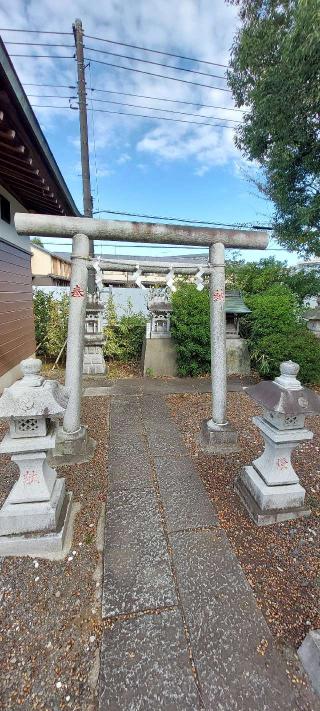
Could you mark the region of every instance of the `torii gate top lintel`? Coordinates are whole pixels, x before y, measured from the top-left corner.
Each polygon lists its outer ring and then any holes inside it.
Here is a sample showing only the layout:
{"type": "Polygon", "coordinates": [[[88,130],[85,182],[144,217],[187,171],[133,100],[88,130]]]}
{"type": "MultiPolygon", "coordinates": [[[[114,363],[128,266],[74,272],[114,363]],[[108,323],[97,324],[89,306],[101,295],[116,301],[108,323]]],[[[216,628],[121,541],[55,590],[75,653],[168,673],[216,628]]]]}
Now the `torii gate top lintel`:
{"type": "Polygon", "coordinates": [[[221,242],[225,247],[245,249],[265,249],[268,244],[268,235],[266,231],[215,228],[188,226],[176,224],[167,224],[144,222],[132,222],[117,220],[100,220],[91,218],[58,216],[24,213],[16,213],[14,219],[17,232],[23,235],[51,236],[72,237],[76,234],[86,234],[90,239],[101,240],[190,245],[197,246],[209,246],[221,242]]]}

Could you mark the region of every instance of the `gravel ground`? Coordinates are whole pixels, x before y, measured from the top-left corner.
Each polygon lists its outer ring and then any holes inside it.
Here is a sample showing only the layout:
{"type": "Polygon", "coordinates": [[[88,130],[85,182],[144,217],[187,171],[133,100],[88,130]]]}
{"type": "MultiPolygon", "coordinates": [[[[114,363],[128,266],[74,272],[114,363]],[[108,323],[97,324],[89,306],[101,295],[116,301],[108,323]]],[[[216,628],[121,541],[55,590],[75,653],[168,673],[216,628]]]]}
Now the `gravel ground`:
{"type": "Polygon", "coordinates": [[[310,518],[259,528],[251,521],[233,489],[233,482],[240,469],[251,462],[262,450],[263,440],[250,418],[261,411],[245,393],[228,393],[228,418],[239,432],[240,452],[227,457],[207,455],[201,452],[197,443],[197,438],[202,421],[210,417],[210,396],[189,394],[168,396],[167,402],[184,435],[186,445],[197,466],[208,493],[217,510],[221,524],[225,530],[248,580],[254,591],[258,605],[262,609],[272,631],[282,646],[297,648],[309,630],[320,628],[319,594],[320,590],[320,550],[319,546],[320,518],[320,418],[310,418],[307,424],[315,434],[313,442],[302,445],[293,457],[293,464],[307,493],[306,501],[312,512],[310,518]]]}
{"type": "MultiPolygon", "coordinates": [[[[66,477],[67,489],[73,491],[75,501],[81,503],[81,510],[76,516],[72,546],[68,558],[54,562],[41,559],[21,558],[2,558],[0,588],[1,610],[1,661],[0,708],[8,711],[42,709],[46,711],[85,711],[93,711],[96,707],[96,690],[101,622],[100,589],[101,585],[101,554],[97,549],[97,524],[103,512],[106,487],[106,460],[108,425],[108,400],[104,398],[86,398],[83,407],[83,420],[89,427],[90,433],[98,442],[94,458],[87,464],[59,468],[60,475],[66,477]]],[[[12,486],[16,476],[15,466],[11,464],[9,458],[1,457],[0,506],[12,486]]],[[[0,429],[1,440],[5,428],[0,429]]]]}

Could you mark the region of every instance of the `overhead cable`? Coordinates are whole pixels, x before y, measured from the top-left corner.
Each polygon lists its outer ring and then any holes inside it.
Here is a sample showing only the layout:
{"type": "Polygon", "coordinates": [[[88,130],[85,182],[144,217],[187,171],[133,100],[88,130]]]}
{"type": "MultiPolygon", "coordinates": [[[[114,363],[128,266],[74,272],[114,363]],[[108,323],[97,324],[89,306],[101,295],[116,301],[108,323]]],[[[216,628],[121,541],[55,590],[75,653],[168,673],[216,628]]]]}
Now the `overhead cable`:
{"type": "Polygon", "coordinates": [[[73,35],[73,33],[72,32],[48,31],[32,29],[26,29],[0,28],[0,32],[7,32],[34,33],[39,34],[60,35],[73,35]]]}
{"type": "Polygon", "coordinates": [[[94,40],[127,47],[133,49],[144,51],[172,57],[189,61],[193,61],[199,63],[228,68],[228,65],[223,64],[207,60],[203,60],[198,58],[190,57],[159,50],[144,47],[130,44],[122,42],[99,37],[89,35],[85,34],[84,36],[90,39],[94,40]]]}
{"type": "MultiPolygon", "coordinates": [[[[199,126],[206,126],[227,128],[232,129],[236,127],[228,124],[213,123],[203,122],[197,122],[191,121],[184,119],[176,119],[169,117],[156,116],[150,115],[140,114],[129,112],[112,111],[105,109],[98,109],[93,107],[92,111],[105,113],[113,115],[118,115],[131,117],[142,118],[160,121],[170,121],[174,122],[191,124],[199,126]]],[[[35,104],[31,104],[32,107],[39,108],[64,109],[70,109],[75,110],[79,107],[67,106],[45,105],[35,104]]]]}
{"type": "Polygon", "coordinates": [[[85,57],[86,61],[113,67],[124,70],[164,79],[175,81],[205,88],[213,89],[218,90],[224,92],[231,93],[231,90],[225,88],[217,87],[212,85],[208,85],[184,79],[150,72],[131,67],[126,67],[112,63],[101,60],[95,59],[91,57],[85,57]]]}
{"type": "Polygon", "coordinates": [[[176,71],[180,71],[187,72],[204,76],[214,78],[226,80],[226,76],[217,75],[188,68],[179,67],[165,64],[165,63],[153,61],[141,58],[134,57],[130,55],[126,55],[105,50],[101,50],[84,45],[85,50],[93,51],[116,57],[140,62],[150,64],[167,68],[172,69],[176,71]]]}
{"type": "MultiPolygon", "coordinates": [[[[158,111],[170,113],[174,114],[213,120],[221,120],[223,117],[211,116],[204,116],[188,112],[184,112],[158,107],[147,106],[127,103],[108,100],[90,98],[91,102],[93,101],[122,106],[141,109],[145,109],[153,111],[158,111]]],[[[28,94],[28,98],[41,98],[41,100],[45,98],[61,99],[76,100],[78,96],[65,96],[57,94],[53,95],[53,94],[46,95],[46,94],[28,94]]],[[[230,118],[223,118],[223,120],[237,124],[241,122],[230,118]]],[[[91,109],[96,110],[96,108],[92,104],[91,109]]]]}
{"type": "Polygon", "coordinates": [[[38,46],[53,47],[66,47],[74,50],[74,46],[70,44],[49,43],[42,43],[26,42],[22,42],[6,41],[5,44],[8,45],[30,46],[34,47],[38,46]]]}
{"type": "Polygon", "coordinates": [[[74,55],[70,55],[66,56],[62,55],[43,55],[17,54],[10,54],[10,57],[16,57],[31,58],[35,58],[39,59],[39,58],[60,59],[75,59],[74,55]]]}
{"type": "MultiPolygon", "coordinates": [[[[202,108],[219,109],[219,110],[240,112],[245,114],[245,110],[234,107],[230,107],[204,104],[199,101],[186,101],[165,97],[161,97],[146,95],[142,95],[135,93],[124,92],[112,90],[107,90],[96,87],[87,87],[87,91],[116,95],[126,96],[173,103],[195,106],[202,108]]],[[[41,84],[24,82],[24,86],[29,86],[53,88],[64,88],[73,90],[77,89],[75,85],[65,85],[45,84],[41,84]]]]}
{"type": "Polygon", "coordinates": [[[154,220],[164,220],[178,222],[184,222],[190,224],[195,224],[208,225],[228,227],[235,228],[246,228],[259,229],[270,230],[274,229],[270,226],[253,225],[249,223],[223,223],[214,221],[202,220],[192,220],[183,218],[163,216],[136,213],[117,211],[103,209],[105,210],[95,211],[93,214],[102,214],[102,213],[119,215],[123,216],[138,217],[146,218],[154,220]]]}

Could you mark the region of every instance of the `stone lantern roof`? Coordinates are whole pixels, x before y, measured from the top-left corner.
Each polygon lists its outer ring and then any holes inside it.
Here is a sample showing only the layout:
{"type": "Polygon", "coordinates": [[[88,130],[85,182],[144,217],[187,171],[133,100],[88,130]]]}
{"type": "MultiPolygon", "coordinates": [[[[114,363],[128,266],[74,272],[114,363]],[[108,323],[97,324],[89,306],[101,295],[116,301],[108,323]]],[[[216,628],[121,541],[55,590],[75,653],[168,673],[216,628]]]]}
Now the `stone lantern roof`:
{"type": "Polygon", "coordinates": [[[53,419],[61,417],[64,413],[68,399],[68,393],[65,387],[61,385],[56,381],[52,381],[44,380],[40,373],[42,363],[40,359],[29,358],[22,361],[20,365],[23,374],[23,378],[4,390],[2,397],[0,399],[0,419],[7,419],[10,417],[49,417],[53,419]]]}
{"type": "Polygon", "coordinates": [[[241,292],[238,290],[234,290],[232,291],[228,290],[225,294],[225,313],[231,313],[238,314],[251,313],[251,311],[244,303],[241,292]]]}
{"type": "Polygon", "coordinates": [[[273,381],[262,381],[256,385],[245,388],[245,390],[250,397],[267,410],[276,412],[287,415],[313,415],[320,414],[320,397],[313,391],[301,385],[300,381],[296,379],[299,369],[299,365],[291,361],[287,361],[282,363],[280,367],[281,375],[273,381]]]}
{"type": "Polygon", "coordinates": [[[167,313],[172,311],[172,304],[168,301],[163,300],[165,299],[158,297],[154,297],[148,304],[148,310],[152,313],[167,313]]]}

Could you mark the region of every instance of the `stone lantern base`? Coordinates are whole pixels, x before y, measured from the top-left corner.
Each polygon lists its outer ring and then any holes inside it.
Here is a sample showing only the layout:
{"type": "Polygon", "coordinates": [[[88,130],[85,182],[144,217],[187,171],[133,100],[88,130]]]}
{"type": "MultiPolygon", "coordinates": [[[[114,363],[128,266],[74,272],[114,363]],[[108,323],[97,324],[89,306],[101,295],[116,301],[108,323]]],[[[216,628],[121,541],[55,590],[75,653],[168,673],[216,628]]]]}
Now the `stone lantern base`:
{"type": "Polygon", "coordinates": [[[73,497],[72,492],[68,492],[65,496],[55,530],[51,531],[45,530],[30,534],[0,535],[0,556],[32,556],[62,558],[66,553],[66,547],[71,545],[73,509],[73,497]]]}
{"type": "Polygon", "coordinates": [[[305,495],[305,491],[302,486],[298,484],[271,486],[267,486],[253,466],[246,466],[235,481],[234,488],[248,512],[251,518],[258,526],[262,526],[292,520],[297,518],[309,516],[311,512],[304,504],[305,495]]]}

